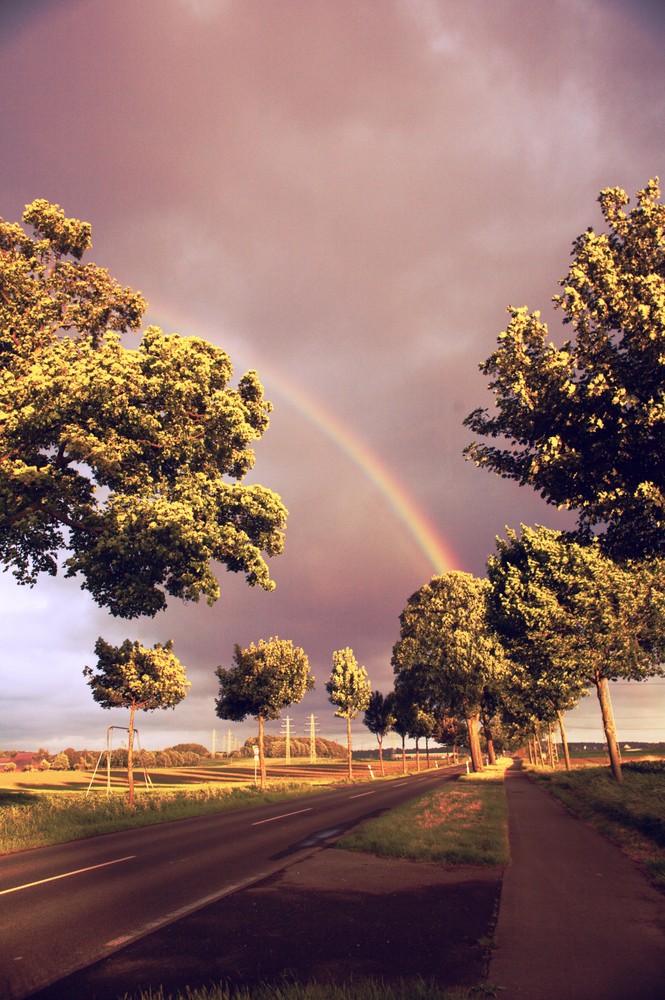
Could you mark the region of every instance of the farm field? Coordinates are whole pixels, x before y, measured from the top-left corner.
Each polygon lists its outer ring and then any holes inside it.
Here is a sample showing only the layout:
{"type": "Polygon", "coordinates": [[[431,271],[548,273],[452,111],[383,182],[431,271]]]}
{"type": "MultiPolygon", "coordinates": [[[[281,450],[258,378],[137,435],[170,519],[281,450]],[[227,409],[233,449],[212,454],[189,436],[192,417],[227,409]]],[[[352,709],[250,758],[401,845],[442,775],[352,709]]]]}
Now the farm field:
{"type": "MultiPolygon", "coordinates": [[[[41,771],[0,773],[0,791],[51,792],[63,791],[71,792],[106,791],[109,784],[112,790],[124,790],[128,786],[126,769],[113,767],[109,774],[103,760],[91,785],[92,771],[41,771]]],[[[191,766],[168,768],[147,768],[148,785],[164,790],[194,790],[212,785],[244,785],[254,782],[254,760],[234,760],[230,762],[218,761],[191,766]]],[[[308,782],[315,784],[327,784],[347,780],[347,764],[345,760],[328,760],[312,763],[303,760],[287,761],[276,758],[267,760],[268,780],[308,782]]],[[[381,777],[380,767],[376,761],[354,761],[354,780],[363,781],[381,777]]],[[[385,776],[390,777],[402,773],[402,761],[391,761],[384,764],[385,776]]],[[[140,767],[135,767],[135,780],[139,789],[145,785],[144,772],[140,767]]],[[[407,761],[408,771],[416,771],[415,760],[407,761]]],[[[420,770],[425,770],[424,759],[420,770]]]]}

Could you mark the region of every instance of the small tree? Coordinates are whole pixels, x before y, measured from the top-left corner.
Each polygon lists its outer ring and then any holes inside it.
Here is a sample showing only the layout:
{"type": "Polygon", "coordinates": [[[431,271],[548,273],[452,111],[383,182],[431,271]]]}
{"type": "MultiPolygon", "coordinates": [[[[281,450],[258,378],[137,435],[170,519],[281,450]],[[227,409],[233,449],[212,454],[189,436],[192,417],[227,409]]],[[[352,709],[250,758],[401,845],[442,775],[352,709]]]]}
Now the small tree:
{"type": "Polygon", "coordinates": [[[348,647],[333,652],[333,671],[326,685],[330,702],[337,707],[336,716],[347,719],[347,757],[349,778],[353,778],[352,760],[351,720],[355,718],[359,712],[367,709],[370,701],[371,685],[364,667],[359,666],[352,649],[348,647]]]}
{"type": "Polygon", "coordinates": [[[261,788],[265,788],[266,778],[264,737],[264,721],[278,719],[281,711],[293,703],[299,702],[314,685],[314,679],[310,676],[308,658],[302,648],[294,646],[291,640],[284,640],[274,637],[266,641],[260,640],[258,645],[252,644],[245,650],[236,644],[234,652],[235,666],[229,669],[218,667],[216,672],[219,682],[219,696],[216,700],[216,713],[220,718],[232,721],[243,721],[248,715],[257,719],[259,726],[258,738],[261,788]]]}
{"type": "Polygon", "coordinates": [[[390,694],[386,696],[377,690],[371,693],[368,705],[364,715],[364,725],[377,737],[381,774],[384,775],[383,749],[383,741],[388,732],[392,729],[395,721],[393,710],[394,695],[390,694]]]}
{"type": "Polygon", "coordinates": [[[138,709],[144,711],[173,708],[184,699],[190,685],[186,680],[185,669],[173,653],[173,643],[170,639],[163,645],[158,643],[151,649],[143,646],[137,641],[125,640],[120,647],[112,646],[99,636],[94,650],[98,658],[96,674],[88,665],[83,669],[93,693],[93,698],[105,708],[130,708],[127,750],[127,767],[130,809],[134,804],[133,747],[135,714],[138,709]]]}

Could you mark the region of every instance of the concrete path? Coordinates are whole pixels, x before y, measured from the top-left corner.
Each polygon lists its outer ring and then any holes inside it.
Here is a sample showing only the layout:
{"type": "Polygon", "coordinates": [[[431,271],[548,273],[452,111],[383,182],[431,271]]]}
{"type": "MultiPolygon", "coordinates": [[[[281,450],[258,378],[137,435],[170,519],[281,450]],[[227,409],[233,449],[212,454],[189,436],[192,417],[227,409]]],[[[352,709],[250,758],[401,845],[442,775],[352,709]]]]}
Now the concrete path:
{"type": "Polygon", "coordinates": [[[490,966],[489,981],[502,989],[498,994],[504,1000],[665,1000],[665,896],[652,887],[631,861],[602,836],[576,818],[517,768],[505,772],[510,822],[511,864],[504,875],[496,934],[496,946],[490,966]]]}

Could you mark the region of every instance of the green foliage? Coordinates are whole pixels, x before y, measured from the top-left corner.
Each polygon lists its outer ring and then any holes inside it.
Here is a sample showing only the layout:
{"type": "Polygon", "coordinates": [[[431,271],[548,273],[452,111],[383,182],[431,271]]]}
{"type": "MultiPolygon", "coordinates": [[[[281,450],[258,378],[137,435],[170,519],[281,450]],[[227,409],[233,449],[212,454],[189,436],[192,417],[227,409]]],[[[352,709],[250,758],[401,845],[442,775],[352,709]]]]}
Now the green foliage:
{"type": "Polygon", "coordinates": [[[173,644],[171,640],[163,645],[158,643],[151,649],[144,647],[137,641],[125,640],[120,647],[114,647],[99,637],[95,646],[95,652],[98,658],[96,674],[89,666],[83,669],[93,693],[93,698],[105,708],[124,707],[149,711],[157,709],[174,708],[185,696],[190,685],[185,676],[185,670],[173,653],[173,644]]]}
{"type": "Polygon", "coordinates": [[[299,702],[314,685],[314,679],[310,677],[308,658],[303,649],[294,646],[291,640],[282,640],[277,637],[251,644],[246,650],[236,644],[234,654],[235,666],[229,669],[218,667],[216,673],[219,680],[219,696],[216,700],[216,710],[218,717],[234,721],[243,721],[248,715],[269,720],[278,718],[282,710],[292,703],[299,702]]]}
{"type": "Polygon", "coordinates": [[[590,228],[573,243],[573,258],[568,274],[560,283],[564,291],[552,300],[576,335],[556,348],[538,312],[509,307],[510,322],[495,352],[481,366],[494,397],[496,412],[476,408],[464,422],[478,435],[505,441],[501,446],[473,442],[465,452],[476,464],[538,490],[550,503],[577,511],[580,530],[585,534],[596,526],[606,527],[606,541],[615,554],[640,555],[665,551],[665,377],[665,212],[656,178],[637,194],[637,206],[627,213],[628,197],[620,188],[604,189],[599,198],[606,231],[597,234],[590,228]]]}
{"type": "Polygon", "coordinates": [[[619,564],[604,555],[598,540],[582,545],[568,539],[565,534],[542,527],[530,528],[522,525],[520,535],[508,529],[506,540],[497,540],[497,554],[488,560],[490,618],[513,658],[531,674],[535,683],[552,698],[562,698],[561,708],[566,708],[577,699],[582,689],[602,679],[620,679],[639,680],[662,673],[661,661],[665,653],[663,638],[665,627],[665,567],[661,560],[619,564]]]}
{"type": "Polygon", "coordinates": [[[376,735],[379,742],[391,731],[395,722],[394,707],[394,695],[384,696],[379,690],[371,692],[368,705],[364,715],[364,724],[370,732],[376,735]]]}
{"type": "Polygon", "coordinates": [[[121,346],[121,334],[139,330],[146,304],[140,294],[120,287],[104,268],[79,262],[90,245],[90,225],[66,218],[60,208],[40,199],[27,207],[24,219],[36,232],[32,239],[17,225],[0,221],[0,559],[21,583],[34,584],[41,573],[56,574],[61,552],[66,576],[79,576],[95,601],[120,617],[152,615],[166,606],[166,595],[196,602],[203,594],[212,605],[220,593],[211,565],[214,561],[245,575],[249,585],[274,588],[261,552],[273,557],[282,551],[286,511],[279,497],[260,485],[242,486],[239,482],[255,462],[250,444],[267,430],[270,409],[255,371],[248,373],[231,389],[232,364],[224,351],[200,339],[165,334],[157,327],[148,327],[137,350],[121,346]]]}
{"type": "Polygon", "coordinates": [[[499,680],[504,667],[504,660],[499,642],[488,626],[485,613],[486,584],[467,573],[452,571],[435,577],[410,597],[400,617],[400,639],[393,648],[392,662],[396,679],[396,689],[406,688],[416,704],[439,714],[454,715],[458,712],[466,718],[480,711],[486,689],[499,680]]]}
{"type": "Polygon", "coordinates": [[[199,757],[206,758],[210,756],[209,750],[203,745],[199,743],[181,743],[165,749],[167,749],[183,753],[193,753],[199,757]]]}
{"type": "Polygon", "coordinates": [[[333,652],[333,669],[330,677],[325,686],[331,703],[336,707],[335,716],[345,718],[349,720],[355,718],[359,712],[367,709],[369,705],[371,692],[371,686],[365,667],[358,664],[352,649],[348,647],[333,652]]]}
{"type": "MultiPolygon", "coordinates": [[[[339,743],[316,736],[315,741],[317,759],[322,758],[339,759],[344,756],[345,750],[339,743]]],[[[264,735],[264,742],[265,754],[267,758],[284,758],[286,753],[286,742],[284,736],[264,735]]],[[[311,751],[311,741],[309,737],[292,737],[290,739],[290,752],[292,758],[309,758],[311,751]]],[[[257,745],[258,737],[250,737],[245,742],[241,751],[247,756],[251,755],[253,746],[257,745]]]]}

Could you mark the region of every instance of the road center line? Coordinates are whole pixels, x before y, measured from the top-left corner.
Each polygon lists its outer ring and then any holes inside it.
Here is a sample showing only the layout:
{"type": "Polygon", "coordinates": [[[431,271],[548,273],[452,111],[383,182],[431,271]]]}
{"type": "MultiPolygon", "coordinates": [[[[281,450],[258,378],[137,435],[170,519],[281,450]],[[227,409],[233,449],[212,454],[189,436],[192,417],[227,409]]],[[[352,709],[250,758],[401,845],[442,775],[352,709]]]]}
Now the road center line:
{"type": "Polygon", "coordinates": [[[369,792],[361,793],[351,796],[350,795],[350,799],[357,799],[357,798],[369,796],[375,794],[374,790],[369,792]]]}
{"type": "Polygon", "coordinates": [[[251,825],[253,826],[260,825],[276,821],[285,818],[307,812],[312,811],[312,807],[306,808],[284,814],[266,819],[258,821],[253,822],[251,825]]]}
{"type": "Polygon", "coordinates": [[[76,870],[36,881],[0,891],[0,895],[4,895],[53,881],[109,866],[129,860],[133,859],[137,856],[133,855],[76,870]]]}

